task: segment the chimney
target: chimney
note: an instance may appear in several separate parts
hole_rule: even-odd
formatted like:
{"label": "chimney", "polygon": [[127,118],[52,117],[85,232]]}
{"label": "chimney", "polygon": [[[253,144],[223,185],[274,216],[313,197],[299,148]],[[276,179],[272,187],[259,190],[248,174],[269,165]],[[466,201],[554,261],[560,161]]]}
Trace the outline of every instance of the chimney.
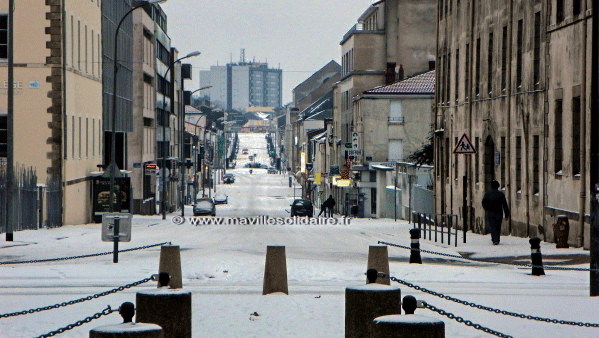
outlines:
{"label": "chimney", "polygon": [[395,82],[396,80],[396,75],[395,71],[396,63],[392,62],[388,62],[386,68],[385,81],[385,85],[389,85]]}
{"label": "chimney", "polygon": [[404,80],[404,71],[403,64],[400,64],[400,67],[398,73],[398,79],[399,81]]}

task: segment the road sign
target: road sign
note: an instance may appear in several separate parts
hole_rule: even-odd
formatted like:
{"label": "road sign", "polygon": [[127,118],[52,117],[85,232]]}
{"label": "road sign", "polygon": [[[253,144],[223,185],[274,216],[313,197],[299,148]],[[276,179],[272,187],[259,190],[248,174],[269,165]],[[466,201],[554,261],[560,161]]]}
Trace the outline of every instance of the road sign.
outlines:
{"label": "road sign", "polygon": [[474,147],[466,134],[464,133],[456,145],[453,151],[454,154],[476,154],[476,151]]}

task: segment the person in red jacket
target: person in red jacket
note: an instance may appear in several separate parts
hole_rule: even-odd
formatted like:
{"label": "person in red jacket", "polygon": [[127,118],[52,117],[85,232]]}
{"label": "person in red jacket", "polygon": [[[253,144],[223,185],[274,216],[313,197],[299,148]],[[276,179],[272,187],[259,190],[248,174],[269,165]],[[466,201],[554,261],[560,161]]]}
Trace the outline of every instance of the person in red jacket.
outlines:
{"label": "person in red jacket", "polygon": [[491,183],[491,189],[486,192],[482,200],[482,205],[486,213],[486,220],[493,244],[494,245],[498,245],[500,241],[502,219],[505,215],[506,219],[510,217],[510,212],[504,193],[498,190],[500,185],[498,181],[494,180]]}

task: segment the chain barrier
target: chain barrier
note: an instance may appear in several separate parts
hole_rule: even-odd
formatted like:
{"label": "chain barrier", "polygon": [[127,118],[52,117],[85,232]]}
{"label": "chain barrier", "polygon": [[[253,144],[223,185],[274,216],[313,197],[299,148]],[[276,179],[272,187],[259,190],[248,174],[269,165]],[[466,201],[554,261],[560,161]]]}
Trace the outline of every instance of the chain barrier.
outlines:
{"label": "chain barrier", "polygon": [[128,289],[132,287],[140,285],[145,283],[151,280],[156,280],[155,275],[147,278],[103,292],[88,296],[77,299],[48,306],[41,307],[32,309],[9,313],[0,314],[0,319],[5,318],[18,316],[27,314],[31,314],[44,311],[63,307],[71,305],[80,303],[105,296]]}
{"label": "chain barrier", "polygon": [[599,269],[579,268],[569,267],[547,266],[545,265],[541,266],[529,264],[519,263],[504,263],[489,261],[480,260],[469,258],[464,257],[460,255],[449,254],[432,251],[423,249],[413,248],[406,246],[398,244],[390,243],[383,241],[378,241],[378,244],[382,244],[401,248],[405,249],[418,251],[431,254],[449,257],[459,259],[481,263],[489,263],[493,264],[513,266],[531,268],[543,268],[547,270],[577,271],[582,271],[587,272],[591,271],[598,272]]}
{"label": "chain barrier", "polygon": [[464,318],[455,315],[442,309],[436,307],[426,302],[423,302],[425,308],[431,310],[458,322],[484,332],[496,336],[506,338],[513,338],[513,336],[504,334],[502,333],[473,322],[469,320],[465,320]]}
{"label": "chain barrier", "polygon": [[108,315],[119,310],[114,310],[109,306],[103,310],[93,315],[85,318],[74,323],[58,329],[36,337],[37,338],[41,338],[52,337],[56,335],[61,334],[65,332],[74,328],[90,322],[93,320],[98,319],[103,316]]}
{"label": "chain barrier", "polygon": [[588,327],[599,328],[599,323],[590,323],[571,321],[561,320],[529,315],[499,309],[485,306],[463,300],[427,289],[409,282],[404,281],[393,276],[390,276],[383,273],[379,273],[379,277],[388,278],[391,280],[414,289],[437,297],[474,308],[508,316],[537,321],[556,324],[567,325],[582,327]]}
{"label": "chain barrier", "polygon": [[[39,263],[43,262],[60,261],[76,259],[82,258],[86,258],[100,256],[113,254],[115,252],[113,251],[91,254],[82,255],[65,257],[32,260],[16,261],[10,261],[0,262],[0,265],[17,264]],[[163,242],[160,243],[142,246],[139,247],[120,250],[118,251],[119,253],[138,250],[145,249],[157,246],[161,246],[167,244],[171,244],[171,242]]]}

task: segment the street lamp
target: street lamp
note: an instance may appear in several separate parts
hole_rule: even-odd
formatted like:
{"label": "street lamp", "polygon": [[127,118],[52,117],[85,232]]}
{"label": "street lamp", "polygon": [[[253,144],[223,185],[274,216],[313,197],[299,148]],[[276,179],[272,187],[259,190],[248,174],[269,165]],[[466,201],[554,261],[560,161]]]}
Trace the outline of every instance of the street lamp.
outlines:
{"label": "street lamp", "polygon": [[[181,121],[181,126],[182,131],[180,134],[180,157],[179,162],[181,165],[181,174],[180,176],[181,180],[180,184],[181,212],[181,216],[184,217],[185,201],[185,174],[183,169],[184,155],[184,151],[185,147],[184,143],[185,139],[185,114],[186,116],[185,107],[185,103],[183,102],[182,106]],[[211,86],[207,86],[199,88],[193,91],[189,94],[191,100],[193,93],[206,89],[213,87]],[[194,179],[196,176],[195,171],[194,173]],[[194,137],[196,131],[194,128]],[[194,159],[194,163],[198,160]],[[196,129],[197,127],[197,120],[196,122]],[[185,101],[184,98],[182,101]],[[194,200],[195,202],[195,195]],[[195,194],[195,188],[194,191]]]}
{"label": "street lamp", "polygon": [[113,198],[115,181],[115,177],[121,177],[121,175],[115,159],[116,145],[116,92],[118,68],[118,35],[122,24],[127,17],[136,9],[150,4],[161,3],[167,0],[142,0],[137,2],[128,12],[126,12],[123,16],[116,27],[114,42],[114,57],[113,80],[112,110],[111,115],[111,144],[110,163],[107,169],[108,174],[110,177],[110,189],[109,195],[110,197],[109,208],[110,213],[115,211],[115,201],[119,197]]}
{"label": "street lamp", "polygon": [[[163,168],[161,168],[162,172],[162,181],[161,204],[161,211],[163,221],[166,217],[166,197],[165,199],[166,193],[166,141],[166,109],[165,111],[166,103],[166,93],[163,93],[162,112],[162,150]],[[172,62],[169,62],[169,65],[163,77],[165,81],[168,73],[175,64],[180,61],[184,59],[197,56],[202,53],[198,51],[194,51]],[[174,98],[173,92],[174,90],[174,85],[172,82],[171,87],[171,100],[175,99]]]}

